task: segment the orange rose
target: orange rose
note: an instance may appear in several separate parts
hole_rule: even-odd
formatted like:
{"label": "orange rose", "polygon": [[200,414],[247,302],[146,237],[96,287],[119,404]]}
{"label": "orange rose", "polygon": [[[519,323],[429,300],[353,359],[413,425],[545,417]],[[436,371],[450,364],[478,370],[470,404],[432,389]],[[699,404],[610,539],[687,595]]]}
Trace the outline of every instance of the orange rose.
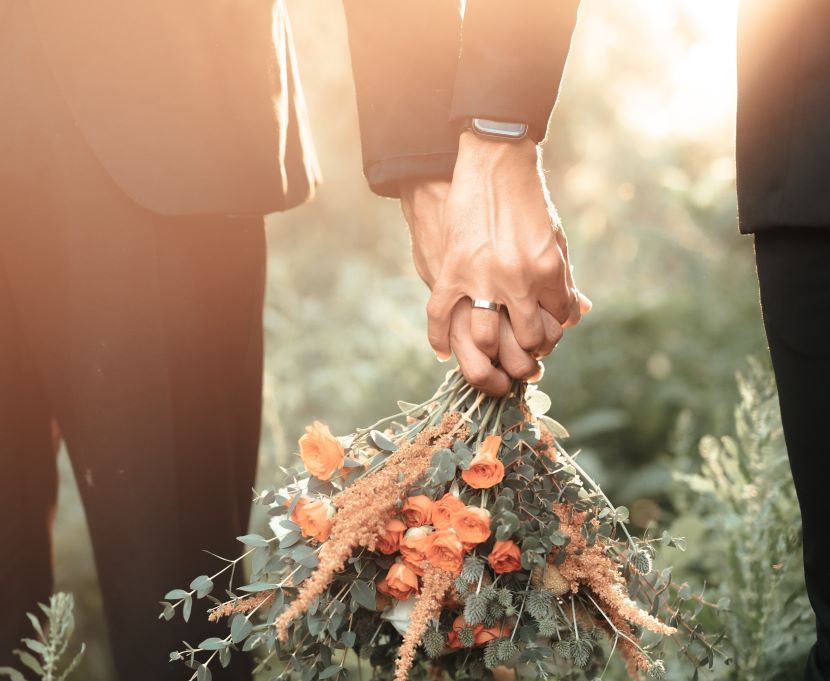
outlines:
{"label": "orange rose", "polygon": [[455,618],[451,629],[448,633],[448,639],[447,643],[450,648],[462,648],[464,647],[458,638],[458,633],[463,627],[467,626],[462,615],[460,615]]}
{"label": "orange rose", "polygon": [[505,541],[496,541],[488,557],[488,562],[495,573],[500,574],[516,571],[521,568],[520,557],[521,553],[519,547],[510,539]]}
{"label": "orange rose", "polygon": [[432,512],[432,523],[438,529],[448,529],[451,525],[451,519],[452,513],[465,507],[464,504],[458,497],[451,493],[448,493],[433,505]]}
{"label": "orange rose", "polygon": [[300,455],[307,471],[315,477],[321,480],[329,480],[343,465],[345,453],[342,444],[331,433],[328,427],[319,421],[315,421],[312,426],[307,426],[305,434],[299,440]]}
{"label": "orange rose", "polygon": [[512,627],[504,622],[502,622],[486,628],[482,624],[474,628],[474,645],[484,645],[493,639],[498,638],[510,633]]}
{"label": "orange rose", "polygon": [[394,518],[387,522],[384,532],[378,537],[376,547],[377,551],[384,554],[389,555],[396,553],[399,549],[401,540],[406,529],[406,525],[401,520]]}
{"label": "orange rose", "polygon": [[407,497],[402,507],[401,512],[408,527],[417,527],[430,524],[431,520],[432,510],[434,502],[428,497],[424,495],[416,495],[418,496]]}
{"label": "orange rose", "polygon": [[473,626],[466,623],[462,615],[459,615],[454,621],[451,630],[448,635],[448,646],[452,648],[464,648],[458,638],[458,634],[464,627],[472,629],[474,640],[473,645],[483,645],[492,640],[503,636],[510,631],[512,625],[504,621],[496,624],[490,627],[486,627],[481,624]]}
{"label": "orange rose", "polygon": [[476,489],[484,489],[492,487],[502,481],[504,476],[504,466],[497,456],[501,441],[500,436],[492,435],[486,437],[479,450],[472,460],[468,469],[461,472],[462,478],[467,484]]}
{"label": "orange rose", "polygon": [[301,533],[306,537],[310,537],[322,542],[326,540],[331,532],[334,508],[328,501],[301,498],[292,513],[291,518],[300,528]]}
{"label": "orange rose", "polygon": [[461,542],[453,529],[434,531],[429,537],[426,548],[426,559],[435,567],[456,574],[460,574],[464,550]]}
{"label": "orange rose", "polygon": [[490,513],[486,509],[469,506],[460,509],[451,515],[451,525],[460,540],[466,545],[475,545],[483,542],[487,540],[491,534],[490,525]]}
{"label": "orange rose", "polygon": [[378,591],[385,593],[398,600],[405,600],[417,593],[419,589],[418,576],[411,568],[401,562],[396,562],[389,570],[385,578],[380,581],[377,586]]}
{"label": "orange rose", "polygon": [[429,537],[432,532],[432,528],[427,526],[426,527],[412,528],[406,531],[403,538],[400,542],[400,552],[402,557],[408,566],[418,575],[424,575],[422,563],[427,559],[426,553]]}

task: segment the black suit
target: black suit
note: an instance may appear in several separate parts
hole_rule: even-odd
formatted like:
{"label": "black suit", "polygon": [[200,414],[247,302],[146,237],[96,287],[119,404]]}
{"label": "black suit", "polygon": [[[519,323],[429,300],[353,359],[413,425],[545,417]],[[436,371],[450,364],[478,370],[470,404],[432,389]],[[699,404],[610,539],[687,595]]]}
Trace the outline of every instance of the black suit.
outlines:
{"label": "black suit", "polygon": [[[52,587],[51,534],[56,492],[54,423],[66,443],[87,514],[117,669],[121,681],[162,681],[182,678],[182,667],[167,663],[167,652],[218,633],[197,605],[190,624],[158,622],[160,597],[217,565],[203,550],[231,556],[239,549],[234,537],[246,532],[259,441],[262,357],[262,305],[266,251],[262,215],[294,206],[310,197],[319,179],[283,2],[257,0],[0,0],[0,603],[0,667],[29,627],[24,613],[48,598]],[[433,173],[434,163],[423,150],[440,142],[443,168],[456,149],[442,97],[435,97],[435,78],[453,78],[435,68],[457,52],[460,19],[444,0],[420,0],[420,13],[402,12],[409,0],[386,4],[355,0],[346,2],[366,146],[377,152],[376,165],[390,178]],[[248,657],[238,655],[229,670],[214,670],[214,679],[246,679],[251,675]],[[415,61],[431,34],[443,36],[432,60]],[[386,78],[408,68],[412,73],[404,88]],[[367,91],[381,98],[368,105]]]}

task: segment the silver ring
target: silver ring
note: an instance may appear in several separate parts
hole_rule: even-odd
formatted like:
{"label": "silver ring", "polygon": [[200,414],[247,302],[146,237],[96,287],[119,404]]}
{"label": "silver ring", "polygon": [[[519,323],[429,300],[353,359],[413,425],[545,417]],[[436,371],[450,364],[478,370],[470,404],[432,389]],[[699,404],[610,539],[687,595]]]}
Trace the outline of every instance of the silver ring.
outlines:
{"label": "silver ring", "polygon": [[484,309],[497,312],[501,309],[502,305],[499,303],[484,299],[472,299],[472,307],[475,308]]}

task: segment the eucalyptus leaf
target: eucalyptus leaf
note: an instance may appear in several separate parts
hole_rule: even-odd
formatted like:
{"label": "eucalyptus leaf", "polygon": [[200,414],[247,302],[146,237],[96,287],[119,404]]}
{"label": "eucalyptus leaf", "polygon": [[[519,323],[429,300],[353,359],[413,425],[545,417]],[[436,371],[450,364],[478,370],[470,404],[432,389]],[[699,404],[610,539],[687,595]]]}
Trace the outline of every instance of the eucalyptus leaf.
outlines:
{"label": "eucalyptus leaf", "polygon": [[233,643],[238,643],[246,638],[253,631],[253,626],[249,619],[244,615],[240,613],[236,613],[231,621],[231,639]]}
{"label": "eucalyptus leaf", "polygon": [[217,651],[223,649],[229,645],[227,641],[223,639],[216,637],[211,637],[204,640],[200,643],[198,647],[203,650],[208,651]]}
{"label": "eucalyptus leaf", "polygon": [[261,536],[257,534],[248,534],[241,536],[237,537],[237,540],[247,546],[252,547],[266,547],[270,544]]}
{"label": "eucalyptus leaf", "polygon": [[369,438],[378,449],[389,452],[393,452],[397,450],[397,445],[383,433],[377,430],[372,430],[370,433]]}
{"label": "eucalyptus leaf", "polygon": [[369,582],[361,580],[357,580],[352,587],[352,595],[357,603],[366,609],[374,611],[376,607],[376,588],[374,582]]}

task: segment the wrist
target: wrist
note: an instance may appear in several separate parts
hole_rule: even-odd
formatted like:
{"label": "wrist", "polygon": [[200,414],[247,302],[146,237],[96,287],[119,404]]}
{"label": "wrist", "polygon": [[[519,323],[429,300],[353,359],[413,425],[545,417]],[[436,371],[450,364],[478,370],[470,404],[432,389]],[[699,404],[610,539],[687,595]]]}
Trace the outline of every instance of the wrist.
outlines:
{"label": "wrist", "polygon": [[539,146],[529,137],[515,140],[481,136],[470,130],[465,130],[460,133],[458,156],[455,167],[470,165],[474,167],[486,168],[505,163],[525,165],[535,168],[539,157]]}

